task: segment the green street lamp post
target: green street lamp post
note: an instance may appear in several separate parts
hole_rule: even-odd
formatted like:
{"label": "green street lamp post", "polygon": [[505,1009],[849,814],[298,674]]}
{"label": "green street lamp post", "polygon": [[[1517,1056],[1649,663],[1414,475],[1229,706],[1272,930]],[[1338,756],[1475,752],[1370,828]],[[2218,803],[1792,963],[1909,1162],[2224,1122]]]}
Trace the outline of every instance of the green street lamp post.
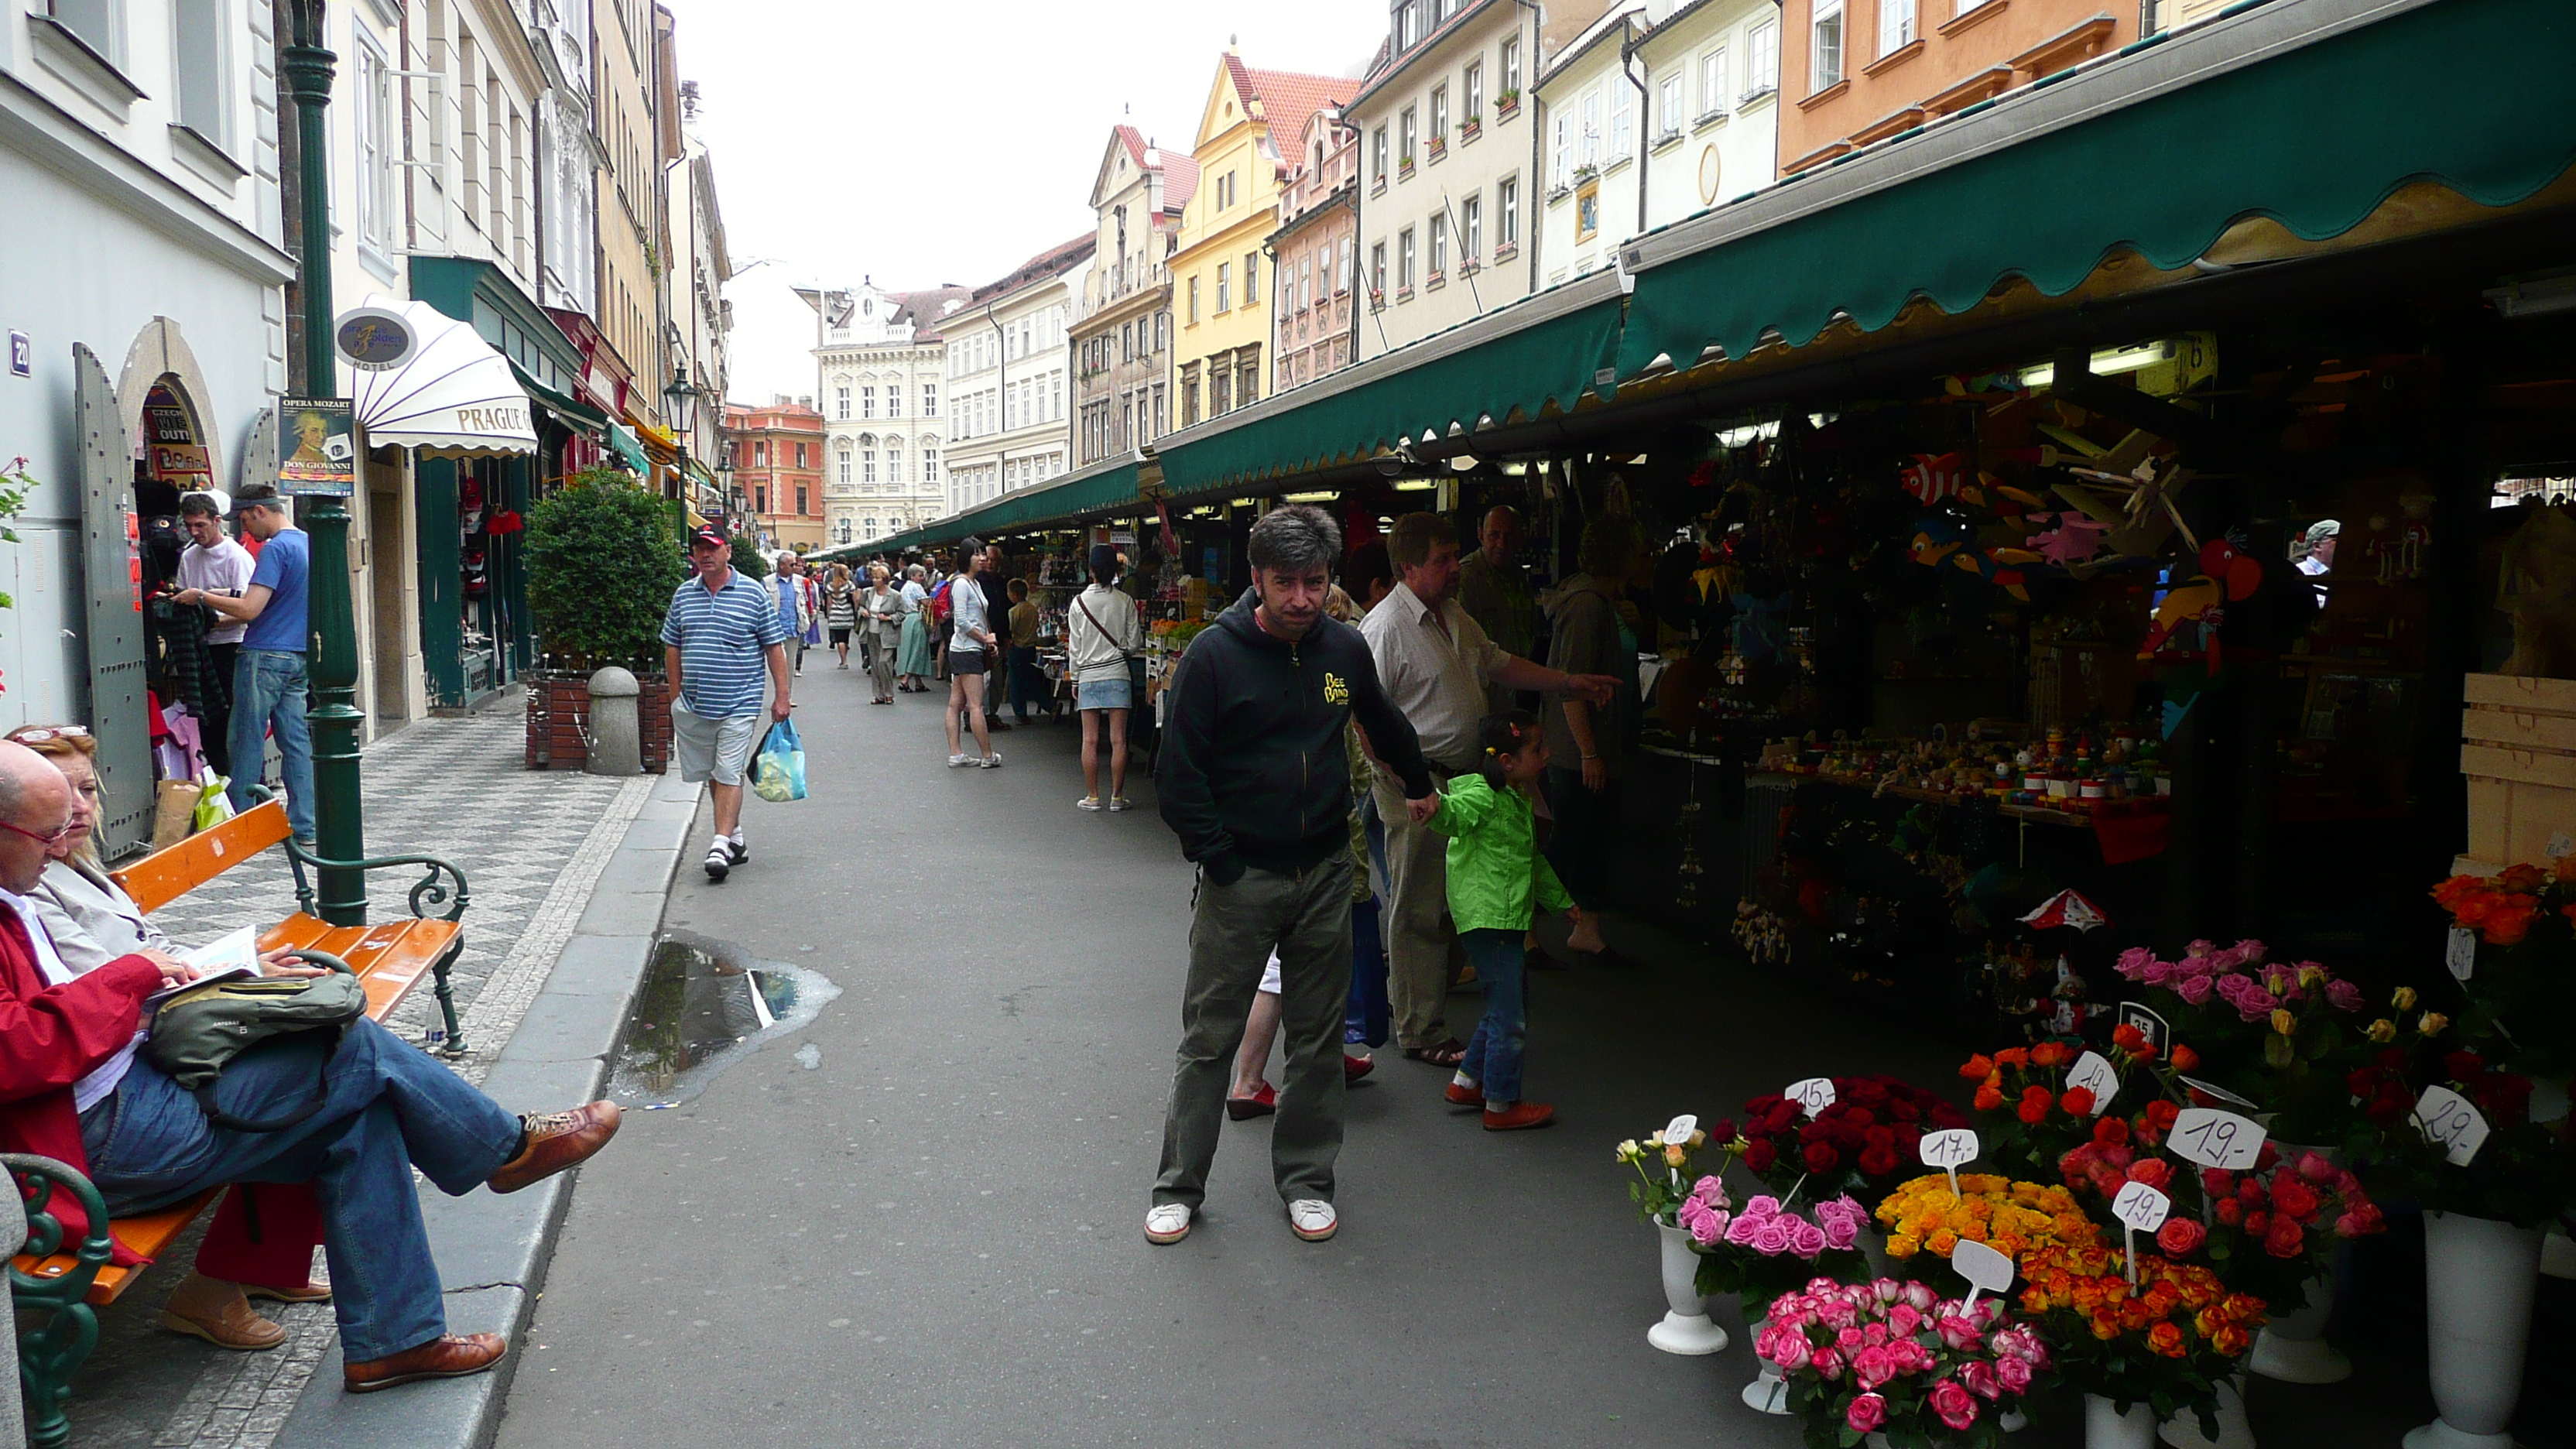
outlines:
{"label": "green street lamp post", "polygon": [[[308,617],[310,678],[317,703],[310,713],[318,854],[329,860],[355,861],[364,857],[360,774],[362,713],[356,708],[357,652],[347,553],[350,516],[342,499],[325,496],[299,498],[295,520],[309,537]],[[307,392],[316,399],[337,397],[330,243],[328,106],[337,58],[324,44],[324,0],[289,0],[292,42],[280,50],[279,65],[299,114],[301,245],[300,268]],[[350,868],[319,871],[317,911],[324,920],[337,925],[364,925],[367,909],[364,872]]]}

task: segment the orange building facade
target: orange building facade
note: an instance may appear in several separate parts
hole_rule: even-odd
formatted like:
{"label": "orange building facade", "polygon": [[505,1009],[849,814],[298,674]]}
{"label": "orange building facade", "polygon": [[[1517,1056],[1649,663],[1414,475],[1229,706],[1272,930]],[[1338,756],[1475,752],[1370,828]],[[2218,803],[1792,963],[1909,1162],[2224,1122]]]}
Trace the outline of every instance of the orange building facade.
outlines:
{"label": "orange building facade", "polygon": [[2142,6],[2125,0],[2105,5],[2098,0],[1782,0],[1781,86],[1786,100],[1777,124],[1780,173],[1784,178],[2138,40]]}
{"label": "orange building facade", "polygon": [[778,397],[762,408],[729,403],[725,409],[726,446],[733,466],[731,487],[739,491],[764,547],[809,551],[825,545],[824,469],[825,421],[810,399]]}

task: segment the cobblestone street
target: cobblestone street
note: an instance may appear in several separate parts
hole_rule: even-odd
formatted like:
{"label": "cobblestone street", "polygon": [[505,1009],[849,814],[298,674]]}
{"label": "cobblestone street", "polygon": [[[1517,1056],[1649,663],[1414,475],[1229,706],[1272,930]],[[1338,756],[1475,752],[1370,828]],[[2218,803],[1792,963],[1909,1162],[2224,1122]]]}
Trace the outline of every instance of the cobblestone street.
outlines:
{"label": "cobblestone street", "polygon": [[[367,847],[371,855],[438,854],[464,871],[470,892],[463,951],[452,980],[468,1049],[455,1065],[478,1081],[518,1024],[588,901],[593,883],[652,788],[647,778],[622,781],[575,772],[531,772],[522,767],[523,697],[512,689],[466,717],[425,719],[369,746],[365,761]],[[265,1449],[337,1333],[328,1304],[262,1307],[290,1332],[285,1347],[239,1355],[155,1327],[151,1308],[186,1274],[204,1225],[203,1220],[115,1308],[102,1314],[100,1343],[70,1407],[75,1444],[92,1449]],[[242,925],[266,925],[294,907],[293,880],[282,853],[271,851],[158,913],[155,922],[182,944],[196,945]],[[407,1038],[424,1042],[441,1021],[436,999],[426,979],[388,1023]],[[371,873],[371,917],[399,916],[417,870],[398,869]]]}

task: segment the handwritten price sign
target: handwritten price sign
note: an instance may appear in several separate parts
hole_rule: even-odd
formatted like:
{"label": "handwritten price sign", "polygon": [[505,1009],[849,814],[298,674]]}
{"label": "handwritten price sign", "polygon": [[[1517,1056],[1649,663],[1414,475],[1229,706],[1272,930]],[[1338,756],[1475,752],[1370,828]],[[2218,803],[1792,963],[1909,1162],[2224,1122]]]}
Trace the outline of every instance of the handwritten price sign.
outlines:
{"label": "handwritten price sign", "polygon": [[2473,975],[2476,961],[2478,933],[2469,927],[2452,927],[2446,935],[2445,966],[2456,979],[2466,983]]}
{"label": "handwritten price sign", "polygon": [[1833,1082],[1828,1078],[1808,1078],[1792,1084],[1782,1093],[1785,1098],[1799,1103],[1808,1119],[1813,1119],[1838,1099]]}
{"label": "handwritten price sign", "polygon": [[2415,1113],[2427,1142],[2445,1150],[2445,1158],[2452,1166],[2469,1166],[2489,1134],[2490,1126],[2480,1111],[2457,1092],[2442,1086],[2428,1086],[2421,1095]]}
{"label": "handwritten price sign", "polygon": [[2081,1087],[2091,1091],[2094,1100],[2093,1115],[2098,1117],[2107,1109],[2120,1088],[2120,1078],[2117,1071],[2107,1059],[2089,1049],[2081,1055],[2069,1070],[2067,1081],[2069,1087]]}
{"label": "handwritten price sign", "polygon": [[1955,1199],[1959,1194],[1957,1175],[1959,1167],[1973,1161],[1979,1153],[1980,1143],[1977,1133],[1970,1129],[1949,1129],[1927,1134],[1920,1139],[1919,1152],[1921,1160],[1927,1165],[1941,1169],[1948,1175],[1951,1192]]}
{"label": "handwritten price sign", "polygon": [[2192,1107],[2180,1111],[2168,1138],[2175,1152],[2200,1166],[2238,1172],[2253,1166],[2259,1158],[2266,1135],[2263,1128],[2240,1115],[2211,1108]]}
{"label": "handwritten price sign", "polygon": [[2153,1233],[2160,1229],[2170,1214],[2171,1201],[2164,1193],[2147,1183],[2134,1181],[2124,1185],[2111,1204],[2112,1213],[2132,1232]]}
{"label": "handwritten price sign", "polygon": [[2125,1184],[2112,1203],[2112,1213],[2123,1223],[2129,1284],[2134,1289],[2138,1283],[2136,1234],[2156,1232],[2169,1216],[2171,1203],[2164,1193],[2146,1183],[2133,1181]]}

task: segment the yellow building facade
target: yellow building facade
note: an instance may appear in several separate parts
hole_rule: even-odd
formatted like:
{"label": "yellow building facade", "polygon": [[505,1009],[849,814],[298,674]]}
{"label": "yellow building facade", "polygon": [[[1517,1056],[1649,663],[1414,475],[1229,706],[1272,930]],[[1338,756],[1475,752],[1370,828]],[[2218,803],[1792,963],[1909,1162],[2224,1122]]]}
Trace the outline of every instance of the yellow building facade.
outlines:
{"label": "yellow building facade", "polygon": [[1269,364],[1271,259],[1263,249],[1276,223],[1276,200],[1290,168],[1282,159],[1281,144],[1294,147],[1318,108],[1342,106],[1358,86],[1355,80],[1249,68],[1229,49],[1217,68],[1192,150],[1200,172],[1198,187],[1182,211],[1177,251],[1169,263],[1175,324],[1171,393],[1178,401],[1174,424],[1185,427],[1259,400]]}

